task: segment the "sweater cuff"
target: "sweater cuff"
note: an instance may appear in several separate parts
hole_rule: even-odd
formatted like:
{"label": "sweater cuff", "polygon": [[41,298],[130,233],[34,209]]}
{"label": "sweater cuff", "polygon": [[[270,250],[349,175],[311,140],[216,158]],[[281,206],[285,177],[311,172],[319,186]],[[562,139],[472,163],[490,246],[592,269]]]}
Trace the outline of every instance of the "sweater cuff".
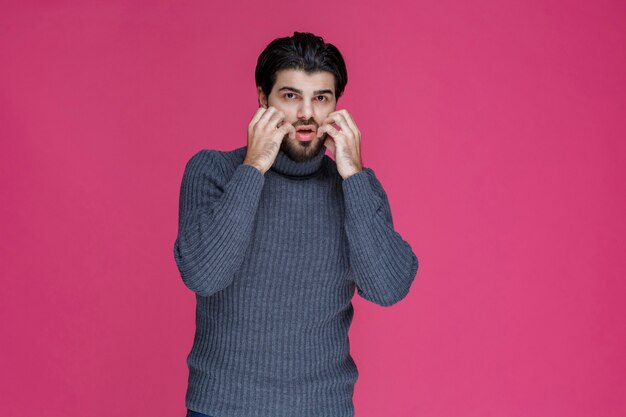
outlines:
{"label": "sweater cuff", "polygon": [[364,168],[360,171],[351,175],[343,181],[342,185],[344,196],[345,207],[347,215],[352,215],[363,218],[372,216],[378,209],[383,202],[372,186],[370,175],[374,175],[370,168]]}
{"label": "sweater cuff", "polygon": [[252,166],[247,164],[242,163],[237,166],[230,180],[231,182],[234,181],[240,183],[241,191],[246,193],[250,191],[251,189],[255,189],[259,187],[259,185],[264,183],[265,177],[258,169]]}

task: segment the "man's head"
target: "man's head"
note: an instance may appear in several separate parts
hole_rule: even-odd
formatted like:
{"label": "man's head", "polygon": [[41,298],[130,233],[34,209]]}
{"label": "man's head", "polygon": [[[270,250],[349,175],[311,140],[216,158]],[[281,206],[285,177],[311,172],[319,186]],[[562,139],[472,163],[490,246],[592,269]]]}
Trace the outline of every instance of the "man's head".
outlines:
{"label": "man's head", "polygon": [[305,161],[318,152],[326,138],[326,133],[320,138],[315,138],[315,133],[330,112],[335,111],[338,99],[342,95],[347,82],[347,73],[345,63],[339,51],[334,45],[324,42],[323,38],[309,33],[294,32],[292,37],[278,38],[271,42],[258,58],[255,75],[259,105],[266,108],[272,106],[286,114],[285,123],[292,123],[296,129],[308,126],[313,129],[313,139],[307,140],[306,135],[298,133],[295,139],[290,139],[288,135],[283,138],[281,149],[294,161]]}

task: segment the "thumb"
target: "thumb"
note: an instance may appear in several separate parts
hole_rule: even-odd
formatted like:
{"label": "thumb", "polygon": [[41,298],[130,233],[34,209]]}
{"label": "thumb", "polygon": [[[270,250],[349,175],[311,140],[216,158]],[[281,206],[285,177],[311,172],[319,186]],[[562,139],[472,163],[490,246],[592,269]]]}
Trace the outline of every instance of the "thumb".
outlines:
{"label": "thumb", "polygon": [[335,145],[334,141],[330,135],[327,135],[327,137],[324,142],[324,146],[329,149],[333,156],[334,158],[335,156]]}
{"label": "thumb", "polygon": [[316,138],[318,138],[322,136],[324,134],[325,130],[325,126],[324,124],[320,126],[319,126],[316,133]]}
{"label": "thumb", "polygon": [[290,123],[285,123],[278,129],[282,135],[283,136],[287,133],[291,139],[295,139],[295,135],[296,131],[295,127]]}

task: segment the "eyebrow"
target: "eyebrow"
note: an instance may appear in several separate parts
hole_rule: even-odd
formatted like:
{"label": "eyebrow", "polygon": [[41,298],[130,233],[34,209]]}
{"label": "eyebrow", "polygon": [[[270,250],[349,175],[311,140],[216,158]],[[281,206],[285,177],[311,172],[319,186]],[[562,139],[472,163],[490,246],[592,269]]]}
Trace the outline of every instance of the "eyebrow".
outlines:
{"label": "eyebrow", "polygon": [[[281,88],[277,91],[281,91],[285,90],[294,92],[299,94],[303,94],[303,91],[289,86],[285,86]],[[333,95],[333,91],[329,89],[325,89],[321,90],[318,90],[314,91],[314,95],[327,94]]]}

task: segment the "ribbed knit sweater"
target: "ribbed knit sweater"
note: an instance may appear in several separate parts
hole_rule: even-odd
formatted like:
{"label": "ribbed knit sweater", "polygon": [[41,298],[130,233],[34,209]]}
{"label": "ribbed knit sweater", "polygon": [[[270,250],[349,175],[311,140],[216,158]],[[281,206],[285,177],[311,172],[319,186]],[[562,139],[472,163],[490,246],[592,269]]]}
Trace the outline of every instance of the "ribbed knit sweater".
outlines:
{"label": "ribbed knit sweater", "polygon": [[216,417],[354,417],[353,394],[358,372],[350,353],[348,332],[353,316],[352,299],[355,289],[362,298],[382,306],[390,306],[406,296],[418,269],[418,261],[410,246],[394,229],[387,195],[369,167],[343,180],[333,160],[325,154],[325,146],[309,161],[295,163],[281,149],[270,169],[264,174],[255,167],[243,163],[246,146],[229,151],[203,149],[191,157],[185,168],[181,185],[178,235],[174,245],[174,256],[184,284],[196,294],[196,333],[187,361],[189,372],[186,404],[189,409]]}

